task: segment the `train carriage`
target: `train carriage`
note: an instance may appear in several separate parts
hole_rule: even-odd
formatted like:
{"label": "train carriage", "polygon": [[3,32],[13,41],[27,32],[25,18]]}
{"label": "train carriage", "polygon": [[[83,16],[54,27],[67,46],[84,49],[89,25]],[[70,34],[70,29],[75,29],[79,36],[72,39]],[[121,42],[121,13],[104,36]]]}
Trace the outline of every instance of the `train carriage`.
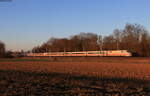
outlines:
{"label": "train carriage", "polygon": [[26,56],[33,57],[33,56],[36,57],[40,57],[49,56],[53,57],[58,56],[111,56],[109,57],[114,56],[121,56],[128,57],[132,56],[131,52],[129,52],[126,50],[109,50],[107,51],[86,51],[72,52],[54,52],[40,53],[27,53]]}

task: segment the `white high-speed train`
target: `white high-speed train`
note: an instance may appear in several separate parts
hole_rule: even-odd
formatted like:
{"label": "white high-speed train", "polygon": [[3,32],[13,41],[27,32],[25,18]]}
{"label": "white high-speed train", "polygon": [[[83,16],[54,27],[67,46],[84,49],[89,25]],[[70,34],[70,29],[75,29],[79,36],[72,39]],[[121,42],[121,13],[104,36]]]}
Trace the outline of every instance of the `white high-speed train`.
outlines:
{"label": "white high-speed train", "polygon": [[30,57],[34,57],[32,56],[37,57],[41,57],[46,56],[44,57],[49,56],[53,57],[58,56],[121,56],[128,57],[132,56],[131,52],[129,52],[126,50],[110,50],[108,51],[85,51],[71,52],[53,52],[39,53],[27,53],[26,56]]}

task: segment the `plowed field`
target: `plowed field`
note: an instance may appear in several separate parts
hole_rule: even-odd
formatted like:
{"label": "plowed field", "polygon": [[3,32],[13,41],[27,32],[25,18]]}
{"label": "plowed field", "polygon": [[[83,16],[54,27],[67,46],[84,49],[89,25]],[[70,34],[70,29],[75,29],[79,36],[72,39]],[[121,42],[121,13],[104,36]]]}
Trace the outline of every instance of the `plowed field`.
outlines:
{"label": "plowed field", "polygon": [[71,58],[72,57],[64,58],[58,57],[56,58],[45,58],[41,59],[37,58],[12,59],[0,59],[0,84],[1,88],[0,94],[5,95],[24,95],[29,95],[36,96],[36,94],[43,95],[43,94],[51,96],[51,95],[56,96],[63,95],[65,94],[69,96],[82,96],[80,95],[89,96],[143,96],[150,96],[150,58],[125,58],[121,57],[101,58],[96,57],[94,58],[90,57],[86,58],[81,57]]}

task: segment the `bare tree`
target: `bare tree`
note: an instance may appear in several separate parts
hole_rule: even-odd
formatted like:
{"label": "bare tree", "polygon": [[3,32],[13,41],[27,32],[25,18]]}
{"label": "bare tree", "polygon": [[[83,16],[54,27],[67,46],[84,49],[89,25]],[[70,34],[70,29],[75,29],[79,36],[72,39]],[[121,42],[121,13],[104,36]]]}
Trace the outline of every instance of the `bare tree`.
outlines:
{"label": "bare tree", "polygon": [[116,49],[119,50],[120,48],[121,36],[121,31],[119,29],[115,29],[113,33],[113,36],[116,42]]}
{"label": "bare tree", "polygon": [[99,50],[102,51],[103,49],[103,39],[102,35],[99,35],[97,41],[98,46],[99,44]]}

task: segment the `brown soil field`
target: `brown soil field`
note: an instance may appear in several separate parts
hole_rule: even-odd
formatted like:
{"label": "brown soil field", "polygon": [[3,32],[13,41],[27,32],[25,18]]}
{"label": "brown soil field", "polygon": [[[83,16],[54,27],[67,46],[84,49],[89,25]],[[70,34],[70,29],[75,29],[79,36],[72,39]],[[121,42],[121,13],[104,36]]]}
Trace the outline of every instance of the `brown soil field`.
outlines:
{"label": "brown soil field", "polygon": [[133,78],[145,80],[150,80],[150,58],[130,58],[116,57],[110,58],[112,57],[102,58],[89,58],[91,57],[85,58],[81,57],[75,58],[62,58],[56,57],[58,58],[52,58],[55,60],[47,59],[41,59],[37,58],[31,59],[32,58],[25,59],[21,59],[1,60],[0,63],[0,69],[3,70],[10,70],[29,71],[48,72],[68,73],[70,74],[77,75],[86,75],[103,77],[107,77],[126,78]]}
{"label": "brown soil field", "polygon": [[54,57],[49,57],[45,58],[24,58],[4,59],[0,59],[0,96],[43,96],[88,96],[150,96],[150,58],[145,58],[139,57],[141,58],[121,57]]}

